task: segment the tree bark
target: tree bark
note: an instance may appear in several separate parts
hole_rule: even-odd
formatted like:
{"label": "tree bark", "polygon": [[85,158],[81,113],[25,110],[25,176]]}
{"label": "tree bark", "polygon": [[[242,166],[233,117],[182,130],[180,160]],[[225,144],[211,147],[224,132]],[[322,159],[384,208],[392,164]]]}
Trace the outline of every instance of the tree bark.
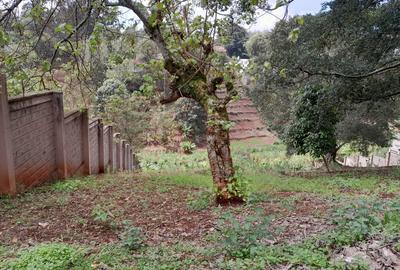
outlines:
{"label": "tree bark", "polygon": [[[236,180],[235,177],[235,172],[232,159],[230,146],[229,129],[227,129],[222,126],[208,123],[207,126],[207,145],[208,157],[213,180],[216,191],[216,201],[221,204],[234,203],[240,203],[244,201],[244,199],[230,190],[229,189],[229,184],[234,184]],[[227,112],[225,106],[219,114],[208,115],[209,120],[215,121],[216,120],[229,121]]]}

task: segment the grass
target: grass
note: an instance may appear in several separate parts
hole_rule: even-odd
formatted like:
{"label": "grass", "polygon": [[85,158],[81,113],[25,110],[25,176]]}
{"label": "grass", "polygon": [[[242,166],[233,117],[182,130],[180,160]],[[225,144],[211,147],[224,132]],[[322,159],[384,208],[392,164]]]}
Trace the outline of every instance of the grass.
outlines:
{"label": "grass", "polygon": [[[275,269],[303,267],[309,269],[367,269],[366,262],[356,258],[350,263],[340,260],[334,260],[334,256],[350,245],[355,248],[376,240],[380,245],[400,251],[400,245],[396,241],[400,236],[400,183],[395,172],[392,177],[340,175],[307,179],[299,177],[288,177],[279,173],[283,170],[295,171],[311,169],[314,160],[307,156],[286,157],[283,145],[266,146],[257,141],[247,142],[236,142],[232,145],[235,162],[243,171],[243,176],[249,181],[251,194],[246,204],[238,206],[216,206],[213,200],[211,175],[208,170],[207,156],[205,150],[197,150],[191,155],[161,152],[147,152],[141,153],[143,171],[138,174],[121,174],[98,177],[75,178],[48,184],[12,198],[0,197],[0,270],[39,269],[57,270],[78,269],[141,269],[146,270],[171,269]],[[38,227],[39,223],[49,222],[48,227]]]}

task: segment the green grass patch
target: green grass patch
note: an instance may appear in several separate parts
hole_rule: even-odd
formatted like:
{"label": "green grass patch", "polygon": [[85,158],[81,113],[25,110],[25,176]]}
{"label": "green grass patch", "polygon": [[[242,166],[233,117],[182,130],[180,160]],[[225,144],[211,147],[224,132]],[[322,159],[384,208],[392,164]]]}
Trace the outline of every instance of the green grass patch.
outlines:
{"label": "green grass patch", "polygon": [[52,270],[65,270],[74,269],[78,270],[91,269],[90,264],[85,258],[85,250],[79,247],[60,243],[51,243],[49,244],[43,244],[27,249],[22,250],[18,253],[16,258],[3,261],[0,265],[0,270],[24,270],[29,269]]}

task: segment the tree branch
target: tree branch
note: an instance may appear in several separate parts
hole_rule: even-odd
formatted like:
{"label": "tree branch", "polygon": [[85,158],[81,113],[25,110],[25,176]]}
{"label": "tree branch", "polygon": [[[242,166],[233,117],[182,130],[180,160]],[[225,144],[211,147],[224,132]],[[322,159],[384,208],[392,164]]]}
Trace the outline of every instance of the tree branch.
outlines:
{"label": "tree branch", "polygon": [[16,0],[10,7],[5,9],[5,13],[1,16],[0,20],[0,24],[3,23],[4,20],[12,13],[14,9],[18,7],[19,5],[23,0]]}
{"label": "tree branch", "polygon": [[382,67],[367,73],[363,74],[353,74],[355,75],[346,74],[335,72],[326,72],[322,71],[314,72],[307,70],[302,67],[299,67],[299,70],[311,76],[328,76],[340,78],[351,79],[361,79],[373,76],[390,70],[395,69],[400,67],[400,62],[397,63],[392,65]]}
{"label": "tree branch", "polygon": [[93,11],[93,6],[91,3],[91,1],[89,1],[88,6],[88,10],[85,17],[84,18],[66,37],[57,43],[57,46],[54,52],[50,62],[50,71],[52,67],[58,52],[60,45],[65,42],[69,41],[70,38],[87,22],[91,15],[92,9]]}

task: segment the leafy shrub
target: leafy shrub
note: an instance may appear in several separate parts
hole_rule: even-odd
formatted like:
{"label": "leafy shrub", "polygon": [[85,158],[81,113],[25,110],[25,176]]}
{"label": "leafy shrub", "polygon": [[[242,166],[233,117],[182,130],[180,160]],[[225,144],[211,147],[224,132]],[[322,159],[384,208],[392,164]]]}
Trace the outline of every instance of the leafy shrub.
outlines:
{"label": "leafy shrub", "polygon": [[257,248],[261,241],[270,238],[272,234],[270,226],[271,218],[267,216],[262,216],[262,209],[258,209],[256,215],[250,215],[245,217],[242,221],[237,218],[230,212],[224,213],[218,222],[218,229],[219,233],[218,237],[222,245],[225,252],[230,256],[238,258],[247,258],[251,256],[256,252]]}
{"label": "leafy shrub", "polygon": [[101,112],[105,111],[105,105],[110,97],[113,96],[121,97],[123,99],[127,98],[129,94],[128,93],[125,84],[121,81],[117,79],[108,79],[104,81],[102,86],[98,88],[97,92],[96,93],[96,98],[97,110]]}
{"label": "leafy shrub", "polygon": [[124,223],[125,227],[124,231],[119,236],[122,241],[124,247],[125,247],[130,250],[137,250],[145,246],[145,242],[147,239],[143,232],[141,228],[135,227],[132,226],[129,221],[125,221]]}
{"label": "leafy shrub", "polygon": [[91,214],[92,214],[93,220],[101,225],[106,226],[104,227],[109,227],[113,228],[116,227],[116,224],[114,220],[115,217],[114,216],[111,212],[106,209],[104,209],[98,205],[96,205]]}
{"label": "leafy shrub", "polygon": [[122,137],[128,140],[130,144],[135,149],[141,149],[146,144],[147,134],[151,129],[150,124],[152,115],[149,111],[151,106],[151,100],[144,96],[137,94],[133,94],[126,97],[115,95],[109,96],[104,104],[104,109],[100,115],[104,119],[105,123],[114,125],[117,129],[116,131],[120,132]]}
{"label": "leafy shrub", "polygon": [[77,269],[81,270],[86,269],[91,269],[89,263],[85,259],[85,251],[81,248],[60,243],[52,243],[50,244],[42,244],[32,248],[22,251],[15,260],[6,261],[4,264],[0,264],[0,269],[5,270],[24,270],[29,269],[52,270],[64,270]]}
{"label": "leafy shrub", "polygon": [[228,185],[228,190],[229,194],[233,194],[235,196],[243,199],[246,201],[248,198],[250,194],[249,182],[247,178],[243,176],[243,171],[241,168],[237,167],[235,168],[236,172],[235,177]]}
{"label": "leafy shrub", "polygon": [[184,141],[181,143],[181,147],[184,153],[187,154],[192,154],[196,147],[197,146],[193,143],[189,141]]}
{"label": "leafy shrub", "polygon": [[173,104],[176,108],[175,120],[177,121],[184,135],[184,137],[197,144],[205,142],[206,126],[206,120],[207,116],[203,108],[197,102],[192,99],[185,98],[181,98]]}
{"label": "leafy shrub", "polygon": [[190,210],[198,211],[203,210],[208,208],[212,202],[214,197],[212,193],[208,191],[201,191],[203,192],[199,192],[193,195],[189,195],[187,201],[187,205]]}

